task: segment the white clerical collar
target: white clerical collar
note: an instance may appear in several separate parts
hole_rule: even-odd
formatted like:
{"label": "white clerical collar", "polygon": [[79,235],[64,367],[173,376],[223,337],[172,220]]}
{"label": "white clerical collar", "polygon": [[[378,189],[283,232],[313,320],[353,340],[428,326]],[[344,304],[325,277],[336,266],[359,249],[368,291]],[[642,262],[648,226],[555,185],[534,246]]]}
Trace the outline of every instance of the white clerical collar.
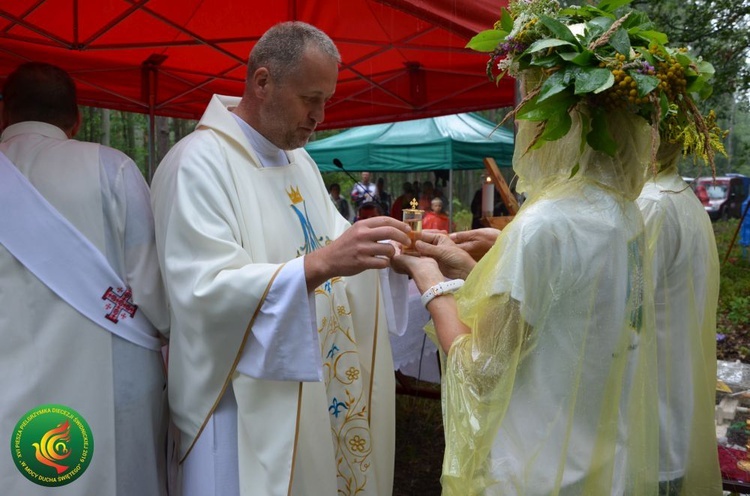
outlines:
{"label": "white clerical collar", "polygon": [[238,123],[244,134],[257,155],[263,167],[274,167],[285,166],[290,163],[287,154],[263,136],[245,121],[232,112],[231,114]]}
{"label": "white clerical collar", "polygon": [[48,123],[37,121],[25,121],[10,125],[3,131],[0,137],[0,141],[6,141],[15,136],[23,134],[39,134],[46,137],[64,140],[69,139],[63,130],[56,126]]}

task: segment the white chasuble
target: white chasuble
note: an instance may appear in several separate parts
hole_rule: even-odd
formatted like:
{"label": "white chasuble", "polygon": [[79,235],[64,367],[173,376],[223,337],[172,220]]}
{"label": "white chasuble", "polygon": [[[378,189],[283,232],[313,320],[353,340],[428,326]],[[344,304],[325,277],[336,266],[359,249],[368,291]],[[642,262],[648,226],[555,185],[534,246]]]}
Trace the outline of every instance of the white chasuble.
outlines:
{"label": "white chasuble", "polygon": [[[253,324],[282,265],[334,241],[349,225],[331,203],[317,168],[304,149],[288,152],[289,166],[263,168],[225,104],[235,105],[239,100],[215,96],[194,133],[177,144],[160,165],[152,187],[160,255],[172,306],[169,388],[173,417],[181,433],[181,457],[185,460],[229,386],[237,403],[237,443],[240,495],[389,495],[392,490],[394,443],[394,380],[385,313],[381,305],[378,273],[371,270],[354,277],[333,278],[314,291],[317,335],[308,341],[308,333],[316,333],[310,322],[302,320],[291,327],[280,325],[271,353],[282,354],[288,367],[258,379],[237,371],[237,364],[250,347],[263,345],[252,338]],[[308,363],[314,353],[315,373],[296,372],[302,362]],[[294,304],[309,305],[308,298]]]}

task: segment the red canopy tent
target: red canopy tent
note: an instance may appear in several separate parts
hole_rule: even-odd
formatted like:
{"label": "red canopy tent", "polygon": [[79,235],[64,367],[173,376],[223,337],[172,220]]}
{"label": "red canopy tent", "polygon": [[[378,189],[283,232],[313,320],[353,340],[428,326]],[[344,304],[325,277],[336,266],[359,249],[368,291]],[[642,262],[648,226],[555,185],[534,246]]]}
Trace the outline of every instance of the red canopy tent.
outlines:
{"label": "red canopy tent", "polygon": [[17,64],[30,60],[51,62],[68,70],[78,83],[81,104],[161,115],[198,118],[213,93],[241,95],[246,58],[254,42],[272,24],[286,20],[302,20],[320,27],[334,39],[342,54],[343,63],[336,94],[327,110],[326,121],[320,128],[347,127],[500,107],[513,104],[513,81],[503,80],[498,89],[484,74],[486,57],[463,48],[474,33],[491,26],[508,0],[294,0],[236,1],[216,0],[5,0],[0,7],[0,82]]}

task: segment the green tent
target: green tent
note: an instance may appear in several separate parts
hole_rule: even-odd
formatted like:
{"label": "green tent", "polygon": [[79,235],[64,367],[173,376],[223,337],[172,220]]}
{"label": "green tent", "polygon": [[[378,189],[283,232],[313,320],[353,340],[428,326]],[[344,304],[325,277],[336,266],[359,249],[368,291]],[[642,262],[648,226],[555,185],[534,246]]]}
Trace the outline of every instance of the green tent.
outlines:
{"label": "green tent", "polygon": [[308,143],[306,149],[318,165],[321,172],[332,172],[341,170],[333,164],[337,158],[347,171],[398,172],[480,169],[484,168],[483,161],[484,157],[494,157],[499,167],[510,167],[514,144],[513,133],[503,128],[495,129],[495,124],[474,114],[458,114],[400,122],[356,127],[325,139]]}

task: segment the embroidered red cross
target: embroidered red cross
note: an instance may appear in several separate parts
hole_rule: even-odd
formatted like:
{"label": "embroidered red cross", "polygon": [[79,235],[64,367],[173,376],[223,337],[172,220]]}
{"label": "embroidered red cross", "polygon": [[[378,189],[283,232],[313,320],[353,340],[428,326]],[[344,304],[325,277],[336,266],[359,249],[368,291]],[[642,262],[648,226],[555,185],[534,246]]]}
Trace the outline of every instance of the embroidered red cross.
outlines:
{"label": "embroidered red cross", "polygon": [[102,297],[102,300],[107,300],[108,302],[104,308],[111,311],[105,315],[107,319],[117,324],[120,318],[127,318],[127,316],[133,317],[138,307],[131,302],[132,292],[129,288],[124,290],[118,287],[116,291],[110,286]]}

